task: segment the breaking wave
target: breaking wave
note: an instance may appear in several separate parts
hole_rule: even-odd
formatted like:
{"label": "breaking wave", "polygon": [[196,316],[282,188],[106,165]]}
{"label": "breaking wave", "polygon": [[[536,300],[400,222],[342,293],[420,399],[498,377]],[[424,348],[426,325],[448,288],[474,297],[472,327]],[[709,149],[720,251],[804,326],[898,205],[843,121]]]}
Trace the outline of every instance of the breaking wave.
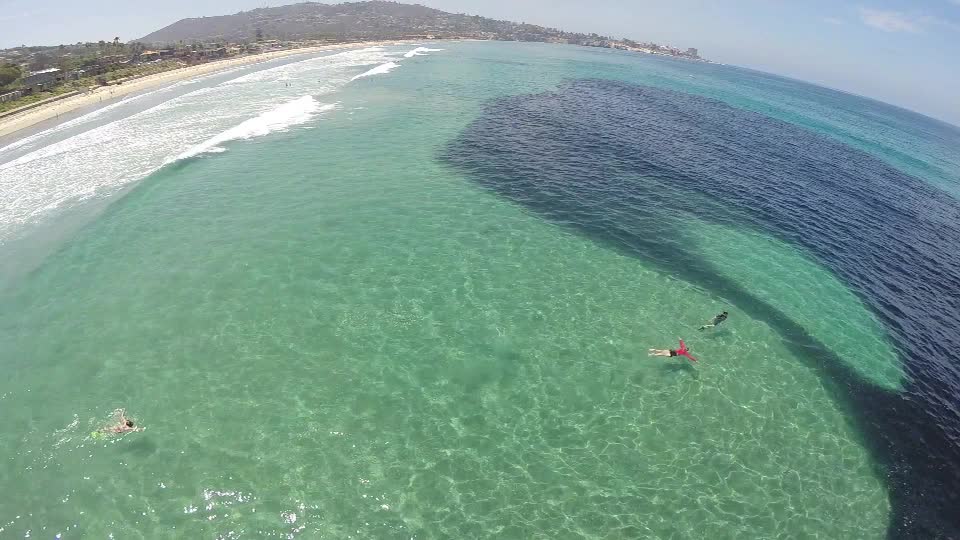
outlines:
{"label": "breaking wave", "polygon": [[404,54],[404,58],[411,58],[415,56],[420,56],[424,55],[429,52],[438,52],[444,49],[435,49],[424,47],[416,47],[416,48]]}
{"label": "breaking wave", "polygon": [[288,102],[241,123],[191,148],[177,156],[173,161],[185,159],[205,153],[214,153],[226,151],[220,145],[228,141],[248,139],[266,135],[273,132],[286,130],[287,128],[307,122],[320,112],[333,109],[335,104],[321,104],[311,96],[304,96],[295,100]]}
{"label": "breaking wave", "polygon": [[375,75],[385,74],[400,66],[399,64],[394,62],[386,62],[375,67],[363,73],[352,78],[351,81]]}

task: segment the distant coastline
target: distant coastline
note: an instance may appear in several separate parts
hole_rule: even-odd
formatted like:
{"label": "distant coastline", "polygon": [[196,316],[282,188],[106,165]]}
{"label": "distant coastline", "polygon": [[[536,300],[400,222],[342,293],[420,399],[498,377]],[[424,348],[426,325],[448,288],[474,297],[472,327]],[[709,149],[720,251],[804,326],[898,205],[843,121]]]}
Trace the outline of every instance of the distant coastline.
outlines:
{"label": "distant coastline", "polygon": [[[216,60],[200,64],[186,66],[100,87],[94,87],[80,93],[74,92],[41,104],[35,104],[19,112],[12,111],[0,117],[0,138],[5,137],[65,114],[111,100],[234,67],[244,66],[296,55],[344,49],[407,43],[417,43],[425,40],[403,39],[356,41],[284,49]],[[578,46],[605,48],[684,59],[683,58],[639,47],[625,46],[619,42],[612,44],[582,44]],[[505,41],[464,37],[443,39],[445,40],[474,41]],[[694,61],[710,62],[699,58]],[[551,44],[564,44],[546,41]]]}
{"label": "distant coastline", "polygon": [[158,86],[222,69],[295,54],[381,43],[399,43],[447,40],[471,40],[562,44],[620,50],[704,62],[697,48],[681,49],[673,46],[561,29],[444,11],[421,5],[379,0],[369,0],[336,4],[306,3],[260,8],[228,15],[182,19],[131,42],[122,43],[119,38],[46,46],[21,46],[0,50],[0,138],[72,111]]}
{"label": "distant coastline", "polygon": [[114,100],[122,97],[235,67],[239,67],[291,56],[344,49],[386,45],[405,41],[389,40],[391,41],[370,41],[333,44],[272,51],[259,54],[229,58],[171,70],[127,81],[121,84],[97,87],[86,92],[73,95],[0,118],[0,137],[4,137],[67,113],[109,100]]}

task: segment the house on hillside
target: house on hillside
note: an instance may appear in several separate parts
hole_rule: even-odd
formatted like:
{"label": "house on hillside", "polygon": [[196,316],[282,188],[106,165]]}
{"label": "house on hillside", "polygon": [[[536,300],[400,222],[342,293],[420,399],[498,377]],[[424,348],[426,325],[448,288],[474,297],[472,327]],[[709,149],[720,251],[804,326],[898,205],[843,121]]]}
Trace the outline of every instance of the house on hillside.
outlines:
{"label": "house on hillside", "polygon": [[160,59],[161,55],[160,51],[148,50],[144,50],[140,55],[140,62],[151,62]]}
{"label": "house on hillside", "polygon": [[66,76],[60,69],[54,68],[47,69],[35,72],[21,79],[21,86],[23,91],[28,94],[35,92],[48,91],[60,84],[64,81]]}
{"label": "house on hillside", "polygon": [[115,55],[105,55],[97,58],[97,65],[105,70],[118,67],[122,64],[128,63],[128,58],[124,55],[119,54]]}
{"label": "house on hillside", "polygon": [[227,51],[226,47],[220,46],[215,46],[213,47],[205,48],[203,51],[205,57],[209,59],[216,59],[225,57],[227,55]]}

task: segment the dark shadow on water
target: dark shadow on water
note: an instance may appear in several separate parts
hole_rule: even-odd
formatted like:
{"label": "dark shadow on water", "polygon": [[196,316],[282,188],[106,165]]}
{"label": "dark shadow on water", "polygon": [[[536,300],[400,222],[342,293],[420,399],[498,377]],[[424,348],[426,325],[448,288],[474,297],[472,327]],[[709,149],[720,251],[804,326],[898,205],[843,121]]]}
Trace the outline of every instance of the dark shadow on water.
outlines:
{"label": "dark shadow on water", "polygon": [[[670,234],[643,236],[620,230],[608,230],[588,225],[573,227],[569,224],[582,218],[578,209],[554,207],[529,207],[561,226],[573,229],[597,242],[630,256],[640,258],[660,271],[697,286],[725,300],[752,319],[765,321],[781,338],[784,345],[797,357],[805,361],[818,372],[826,390],[854,422],[859,441],[870,453],[875,475],[887,483],[891,498],[892,513],[889,537],[894,538],[960,538],[960,512],[954,513],[960,492],[942,490],[943,483],[960,487],[960,471],[943,467],[942,463],[930,459],[927,446],[915,444],[918,439],[932,442],[943,439],[943,433],[927,422],[917,421],[921,416],[918,403],[905,399],[904,395],[882,389],[863,379],[841,358],[787,315],[713,269],[710,263],[694,253],[678,248],[676,238],[683,236],[679,230],[673,230]],[[700,377],[695,367],[683,364],[668,364],[661,369],[672,373],[693,372]],[[946,453],[953,451],[947,446],[940,449]]]}
{"label": "dark shadow on water", "polygon": [[630,384],[640,387],[643,387],[646,379],[646,375],[642,372],[639,371],[629,376],[629,380]]}
{"label": "dark shadow on water", "polygon": [[[750,318],[768,323],[791,352],[814,368],[833,400],[847,413],[863,446],[870,452],[875,474],[886,482],[891,498],[892,514],[888,534],[896,538],[960,538],[960,442],[944,431],[924,400],[910,398],[928,391],[918,384],[937,385],[939,380],[914,381],[902,392],[887,391],[862,378],[841,358],[788,315],[725,276],[697,253],[683,247],[697,245],[697,238],[687,238],[673,220],[682,218],[683,210],[664,212],[679,206],[707,221],[731,213],[710,202],[700,206],[687,204],[689,200],[707,201],[721,193],[712,183],[670,172],[648,161],[634,149],[616,146],[629,137],[607,133],[606,111],[596,112],[597,104],[614,94],[612,110],[630,110],[632,104],[645,115],[656,115],[666,107],[671,111],[663,122],[676,121],[678,106],[655,91],[638,91],[638,99],[661,100],[654,106],[616,101],[634,91],[622,84],[591,81],[551,95],[538,102],[538,96],[521,96],[492,103],[481,117],[445,149],[440,159],[486,188],[550,221],[695,286],[726,301]],[[800,236],[791,205],[770,210],[784,213],[784,222],[764,222],[773,218],[761,213],[742,225],[761,229],[767,234]],[[743,118],[697,97],[708,112],[703,122],[729,122],[732,116],[747,130],[770,120],[758,115]],[[811,234],[832,248],[838,242],[820,229],[817,215],[811,215]],[[751,194],[764,186],[743,190],[736,201],[752,212],[759,203]],[[727,329],[691,333],[690,338],[715,339],[730,335]],[[667,363],[660,369],[672,373],[697,370],[693,365]],[[824,143],[824,157],[846,158],[835,143]],[[880,201],[860,210],[868,217],[887,210]],[[880,176],[893,174],[858,154],[859,167],[875,166]],[[725,155],[720,153],[703,173],[709,175]],[[729,190],[743,189],[733,184],[740,176],[721,177],[731,183]],[[636,119],[657,130],[658,119]],[[626,173],[650,180],[638,183],[625,177]],[[924,351],[912,342],[900,350]],[[562,100],[570,102],[570,110],[558,110]],[[730,164],[732,170],[748,172],[741,164]],[[660,135],[668,146],[678,139]],[[795,139],[810,138],[806,133],[792,133]],[[881,316],[890,329],[897,322]],[[905,366],[915,356],[901,356]],[[686,107],[688,98],[676,98]],[[570,122],[578,113],[585,118]],[[643,131],[632,135],[643,140]],[[781,197],[795,196],[786,190]]]}
{"label": "dark shadow on water", "polygon": [[119,450],[123,453],[142,458],[151,456],[158,450],[158,446],[152,439],[141,434],[131,434],[138,437],[137,439],[129,442],[125,441]]}
{"label": "dark shadow on water", "polygon": [[699,371],[694,366],[684,359],[683,361],[673,362],[667,362],[660,367],[661,371],[674,374],[687,374],[692,375],[694,379],[700,379]]}
{"label": "dark shadow on water", "polygon": [[712,340],[723,339],[732,336],[732,332],[728,329],[723,329],[719,330],[705,330],[698,333],[696,337],[699,339]]}

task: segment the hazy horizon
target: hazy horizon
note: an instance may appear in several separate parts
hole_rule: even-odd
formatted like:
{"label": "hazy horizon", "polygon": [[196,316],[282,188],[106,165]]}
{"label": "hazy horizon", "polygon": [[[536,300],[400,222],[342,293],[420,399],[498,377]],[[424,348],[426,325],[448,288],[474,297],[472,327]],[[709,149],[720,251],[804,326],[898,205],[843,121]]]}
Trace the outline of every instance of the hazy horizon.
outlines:
{"label": "hazy horizon", "polygon": [[[960,0],[930,0],[920,3],[897,0],[868,0],[864,2],[815,0],[799,5],[763,0],[744,0],[735,6],[702,0],[679,0],[668,6],[653,2],[546,0],[472,2],[468,0],[420,0],[420,4],[452,12],[460,12],[578,31],[695,48],[711,60],[790,77],[899,106],[960,126],[960,70],[952,67],[960,50]],[[69,43],[114,39],[132,41],[184,18],[231,14],[243,10],[296,3],[284,1],[214,0],[199,3],[173,0],[155,8],[129,5],[118,6],[99,0],[80,5],[59,0],[11,0],[0,20],[6,31],[0,37],[0,47]]]}

